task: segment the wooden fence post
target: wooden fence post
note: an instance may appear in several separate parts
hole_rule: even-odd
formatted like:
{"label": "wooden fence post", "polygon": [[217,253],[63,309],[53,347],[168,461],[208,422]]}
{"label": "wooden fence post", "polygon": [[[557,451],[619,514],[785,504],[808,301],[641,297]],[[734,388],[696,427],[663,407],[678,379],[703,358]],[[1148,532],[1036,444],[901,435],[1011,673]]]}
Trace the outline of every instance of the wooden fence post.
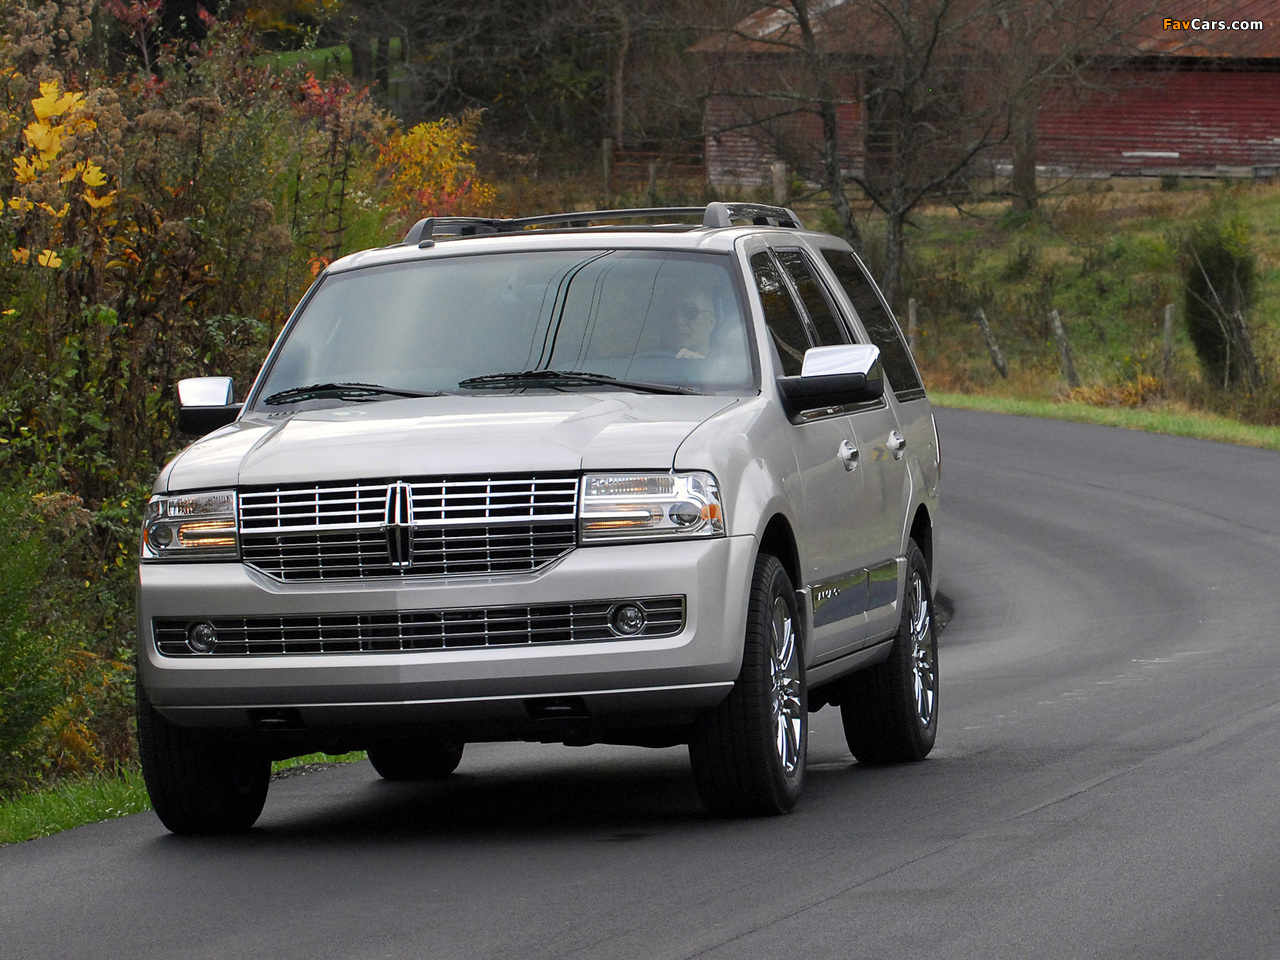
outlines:
{"label": "wooden fence post", "polygon": [[913,356],[916,352],[917,342],[917,302],[915,298],[909,298],[908,303],[908,327],[907,331],[908,347]]}
{"label": "wooden fence post", "polygon": [[1053,333],[1060,352],[1063,372],[1067,379],[1068,384],[1072,389],[1078,388],[1081,384],[1075,368],[1067,337],[1061,319],[1059,311],[1055,309],[1051,312],[1050,317]]}
{"label": "wooden fence post", "polygon": [[614,153],[614,139],[605,137],[602,142],[602,168],[604,187],[605,206],[610,206],[612,195],[612,180]]}
{"label": "wooden fence post", "polygon": [[786,161],[773,161],[771,165],[772,188],[774,205],[786,206],[789,201],[789,169]]}
{"label": "wooden fence post", "polygon": [[1171,303],[1166,305],[1164,312],[1163,339],[1163,386],[1167,391],[1171,378],[1173,351],[1173,339],[1175,315],[1175,305]]}
{"label": "wooden fence post", "polygon": [[997,341],[985,315],[983,308],[979,307],[977,311],[977,320],[983,335],[989,353],[994,366],[1003,378],[1008,378],[1008,368]]}

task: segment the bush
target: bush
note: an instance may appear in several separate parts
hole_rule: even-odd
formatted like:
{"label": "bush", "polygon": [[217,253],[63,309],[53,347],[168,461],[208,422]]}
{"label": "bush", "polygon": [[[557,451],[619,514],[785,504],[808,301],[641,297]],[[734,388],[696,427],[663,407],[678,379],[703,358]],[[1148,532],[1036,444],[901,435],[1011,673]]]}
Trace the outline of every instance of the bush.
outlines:
{"label": "bush", "polygon": [[1252,249],[1247,221],[1239,213],[1226,212],[1219,208],[1189,232],[1183,247],[1183,271],[1185,287],[1184,313],[1189,337],[1194,347],[1207,380],[1225,390],[1238,385],[1254,393],[1261,385],[1261,374],[1254,354],[1247,318],[1257,288],[1257,261]]}
{"label": "bush", "polygon": [[15,488],[0,491],[0,794],[63,774],[96,771],[130,761],[132,754],[132,734],[128,720],[132,689],[132,670],[118,650],[102,653],[90,642],[103,633],[104,611],[112,609],[100,590],[84,579],[85,544],[91,517],[77,496]]}
{"label": "bush", "polygon": [[61,698],[56,668],[63,654],[59,641],[32,628],[31,620],[42,581],[49,562],[37,528],[30,519],[28,497],[9,489],[0,493],[0,611],[0,790],[25,765],[37,740],[41,723]]}

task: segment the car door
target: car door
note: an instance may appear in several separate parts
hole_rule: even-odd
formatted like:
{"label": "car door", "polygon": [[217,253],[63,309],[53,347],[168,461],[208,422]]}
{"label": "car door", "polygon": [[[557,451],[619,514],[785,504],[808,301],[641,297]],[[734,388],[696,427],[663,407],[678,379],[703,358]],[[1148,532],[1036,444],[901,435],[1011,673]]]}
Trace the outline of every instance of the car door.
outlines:
{"label": "car door", "polygon": [[[819,662],[860,644],[865,634],[867,593],[866,562],[860,541],[850,536],[854,520],[863,511],[864,471],[859,469],[859,454],[851,423],[840,407],[801,411],[791,422],[788,431],[798,470],[800,514],[797,520],[803,579],[814,588],[814,636],[810,662]],[[751,269],[764,314],[775,376],[795,376],[800,374],[804,352],[810,347],[824,344],[798,301],[796,289],[772,251],[759,248],[750,254]],[[847,342],[847,334],[827,332],[838,342]]]}
{"label": "car door", "polygon": [[[825,621],[830,590],[851,591],[851,579],[863,577],[863,587],[856,591],[862,600],[865,624],[855,640],[851,634],[831,638],[831,643],[822,645],[825,656],[838,656],[861,646],[864,640],[882,634],[884,622],[895,623],[903,521],[909,481],[903,456],[905,444],[894,406],[887,397],[843,409],[843,416],[853,437],[863,481],[858,501],[839,518],[847,563],[856,561],[857,565],[839,573],[840,580],[833,584],[814,584],[815,622]],[[777,258],[796,292],[811,326],[822,343],[864,341],[861,331],[844,316],[808,250],[798,247],[776,249]],[[848,613],[847,605],[838,612]]]}

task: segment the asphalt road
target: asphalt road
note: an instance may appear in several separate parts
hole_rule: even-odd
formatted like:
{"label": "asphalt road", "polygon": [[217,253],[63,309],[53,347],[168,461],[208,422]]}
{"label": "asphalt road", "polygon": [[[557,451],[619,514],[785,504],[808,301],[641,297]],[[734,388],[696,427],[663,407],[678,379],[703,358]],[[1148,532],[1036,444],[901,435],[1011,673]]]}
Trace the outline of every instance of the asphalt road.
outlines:
{"label": "asphalt road", "polygon": [[684,750],[472,745],[453,779],[441,785],[383,784],[364,763],[277,781],[257,829],[239,839],[172,838],[148,813],[0,850],[0,958],[35,958],[682,958],[1259,958],[1280,956],[1280,487],[1280,454],[1088,426],[941,410],[945,524],[941,538],[942,589],[954,613],[941,641],[942,713],[937,748],[924,763],[883,769],[859,768],[844,749],[838,714],[829,708],[814,715],[807,792],[793,815],[768,820],[717,822],[699,809]]}

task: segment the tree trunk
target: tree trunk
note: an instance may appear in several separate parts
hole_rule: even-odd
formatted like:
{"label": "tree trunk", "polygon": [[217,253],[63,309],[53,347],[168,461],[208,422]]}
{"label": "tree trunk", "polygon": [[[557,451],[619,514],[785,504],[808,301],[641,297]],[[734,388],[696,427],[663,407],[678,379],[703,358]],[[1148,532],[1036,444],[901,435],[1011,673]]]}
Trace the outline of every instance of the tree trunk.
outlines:
{"label": "tree trunk", "polygon": [[624,10],[620,8],[618,14],[620,33],[620,41],[614,68],[612,95],[613,125],[614,141],[620,148],[624,141],[625,119],[625,82],[631,36],[630,22]]}
{"label": "tree trunk", "polygon": [[895,205],[887,212],[885,263],[881,284],[882,292],[892,309],[899,297],[905,240],[904,235],[904,228],[907,211]]}
{"label": "tree trunk", "polygon": [[822,126],[822,151],[824,178],[831,205],[838,218],[845,238],[860,254],[863,250],[862,239],[844,188],[844,178],[839,156],[839,128],[835,92],[830,65],[818,48],[811,21],[808,0],[792,0],[792,8],[801,31],[809,68],[816,86],[816,102]]}
{"label": "tree trunk", "polygon": [[1021,97],[1013,103],[1010,121],[1012,150],[1012,171],[1010,188],[1013,194],[1013,209],[1018,212],[1035,213],[1038,209],[1038,189],[1036,172],[1037,156],[1037,102]]}
{"label": "tree trunk", "polygon": [[844,237],[860,254],[863,250],[862,238],[845,190],[843,173],[840,166],[838,147],[838,122],[833,100],[825,97],[820,106],[823,128],[823,151],[824,175],[831,205],[839,220]]}
{"label": "tree trunk", "polygon": [[348,41],[352,59],[352,72],[355,78],[362,84],[370,84],[373,80],[373,58],[370,45],[372,38],[362,33],[358,33]]}
{"label": "tree trunk", "polygon": [[374,74],[376,86],[381,92],[386,93],[389,89],[389,82],[391,62],[390,47],[390,39],[379,37],[374,39]]}

